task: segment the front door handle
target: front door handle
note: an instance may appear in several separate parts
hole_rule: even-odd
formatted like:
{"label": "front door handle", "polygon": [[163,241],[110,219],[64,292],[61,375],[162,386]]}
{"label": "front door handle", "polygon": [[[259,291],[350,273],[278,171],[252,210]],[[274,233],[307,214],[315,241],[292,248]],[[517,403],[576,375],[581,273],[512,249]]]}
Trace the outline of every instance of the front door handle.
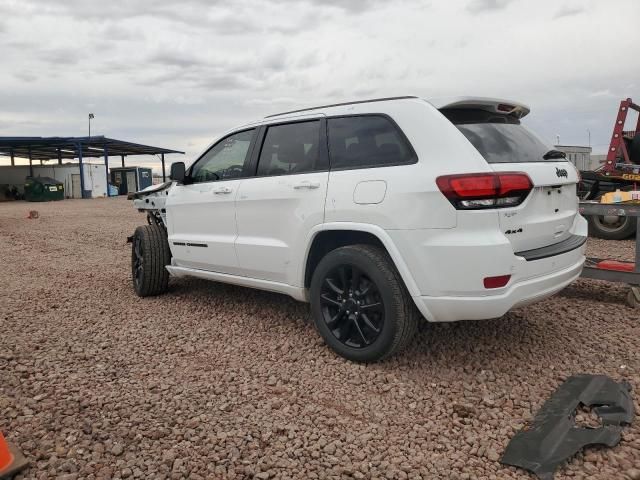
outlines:
{"label": "front door handle", "polygon": [[316,189],[320,187],[320,183],[318,182],[302,181],[302,182],[295,184],[294,184],[293,188],[296,189]]}
{"label": "front door handle", "polygon": [[213,190],[213,193],[216,194],[230,194],[232,191],[232,189],[228,187],[220,187],[218,188]]}

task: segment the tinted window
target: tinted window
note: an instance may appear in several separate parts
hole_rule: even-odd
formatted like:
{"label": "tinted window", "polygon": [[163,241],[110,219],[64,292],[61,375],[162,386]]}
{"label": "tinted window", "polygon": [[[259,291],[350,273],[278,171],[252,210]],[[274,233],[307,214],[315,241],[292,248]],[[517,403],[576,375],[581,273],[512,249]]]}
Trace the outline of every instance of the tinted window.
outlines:
{"label": "tinted window", "polygon": [[555,158],[544,161],[543,157],[551,148],[546,145],[533,133],[521,124],[519,119],[512,116],[471,109],[446,109],[441,112],[454,123],[485,159],[489,163],[538,162],[550,161],[555,162],[563,160]]}
{"label": "tinted window", "polygon": [[248,130],[229,136],[222,140],[214,146],[195,164],[191,173],[191,178],[194,183],[207,182],[235,178],[243,176],[244,170],[244,166],[254,132],[254,130]]}
{"label": "tinted window", "polygon": [[328,119],[329,146],[332,169],[339,168],[351,168],[381,166],[415,162],[416,158],[413,151],[395,125],[387,118],[380,116],[355,116],[347,117]]}
{"label": "tinted window", "polygon": [[311,121],[298,123],[272,126],[268,127],[259,159],[257,172],[258,176],[282,175],[308,172],[322,169],[319,160],[319,153],[321,121]]}

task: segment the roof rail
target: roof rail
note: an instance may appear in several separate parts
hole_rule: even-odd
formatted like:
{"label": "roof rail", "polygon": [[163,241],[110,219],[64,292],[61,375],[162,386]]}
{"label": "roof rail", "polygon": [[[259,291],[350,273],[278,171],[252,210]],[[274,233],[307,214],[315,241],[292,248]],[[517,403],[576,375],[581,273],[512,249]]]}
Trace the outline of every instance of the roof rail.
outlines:
{"label": "roof rail", "polygon": [[340,103],[319,106],[313,107],[290,111],[269,115],[264,118],[270,118],[278,116],[283,115],[302,112],[314,110],[322,108],[326,108],[333,107],[366,103],[387,101],[394,100],[408,99],[412,99],[419,98],[416,96],[400,96],[396,97],[390,97],[373,99]]}

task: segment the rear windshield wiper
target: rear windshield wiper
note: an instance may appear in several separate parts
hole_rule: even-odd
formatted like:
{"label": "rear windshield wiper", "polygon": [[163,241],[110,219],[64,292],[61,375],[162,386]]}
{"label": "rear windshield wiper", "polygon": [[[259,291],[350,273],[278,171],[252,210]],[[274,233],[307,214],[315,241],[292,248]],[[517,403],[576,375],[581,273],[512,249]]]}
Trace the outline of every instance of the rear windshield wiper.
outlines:
{"label": "rear windshield wiper", "polygon": [[543,155],[543,160],[566,158],[566,153],[558,150],[554,150],[552,149]]}

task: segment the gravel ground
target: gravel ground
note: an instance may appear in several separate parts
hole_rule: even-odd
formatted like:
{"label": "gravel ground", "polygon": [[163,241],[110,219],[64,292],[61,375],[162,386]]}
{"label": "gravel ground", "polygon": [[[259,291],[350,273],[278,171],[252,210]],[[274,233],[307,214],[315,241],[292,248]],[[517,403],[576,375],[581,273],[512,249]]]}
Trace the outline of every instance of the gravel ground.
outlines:
{"label": "gravel ground", "polygon": [[[2,281],[0,292],[0,429],[25,452],[32,465],[16,478],[373,478],[522,479],[533,478],[519,469],[502,467],[497,461],[507,443],[567,376],[577,373],[604,373],[640,388],[640,314],[625,305],[625,287],[581,279],[552,299],[511,313],[500,320],[426,326],[406,353],[376,365],[363,366],[340,359],[324,345],[308,321],[308,307],[283,296],[197,280],[173,280],[169,295],[141,300],[134,295],[129,278],[130,249],[125,240],[144,219],[124,198],[39,204],[0,203],[0,242]],[[556,479],[640,479],[640,420],[636,420],[615,449],[586,449],[558,471]],[[632,257],[633,243],[589,240],[590,254],[604,256],[608,247],[621,259]],[[35,208],[41,215],[37,220],[26,219],[28,211]]]}

